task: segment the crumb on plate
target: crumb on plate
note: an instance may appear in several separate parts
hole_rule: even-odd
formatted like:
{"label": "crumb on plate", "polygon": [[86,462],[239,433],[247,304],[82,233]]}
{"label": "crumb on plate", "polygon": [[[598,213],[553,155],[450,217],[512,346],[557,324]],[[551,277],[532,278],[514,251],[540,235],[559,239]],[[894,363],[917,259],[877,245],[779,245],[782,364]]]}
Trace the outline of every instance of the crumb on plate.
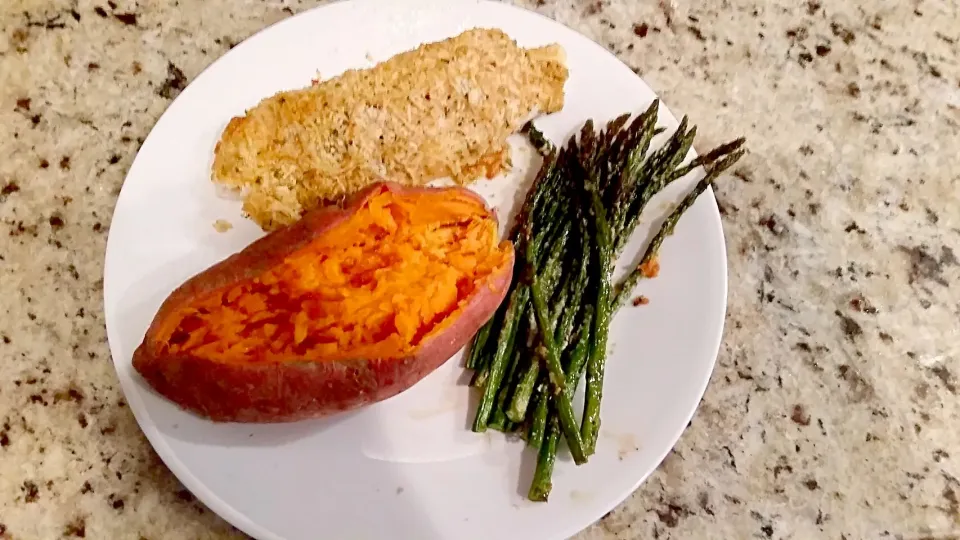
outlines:
{"label": "crumb on plate", "polygon": [[650,279],[658,276],[660,269],[659,257],[657,256],[652,258],[648,261],[642,264],[641,264],[639,268],[644,278]]}

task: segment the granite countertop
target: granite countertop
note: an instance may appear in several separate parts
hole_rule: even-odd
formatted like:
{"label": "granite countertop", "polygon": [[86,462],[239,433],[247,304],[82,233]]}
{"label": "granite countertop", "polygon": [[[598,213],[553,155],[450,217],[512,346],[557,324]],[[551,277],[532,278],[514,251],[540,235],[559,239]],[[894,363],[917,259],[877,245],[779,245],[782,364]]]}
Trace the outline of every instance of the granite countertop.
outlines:
{"label": "granite countertop", "polygon": [[[960,6],[947,0],[835,2],[747,1],[528,0],[520,2],[591,36],[637,70],[674,111],[696,117],[705,146],[744,133],[753,151],[718,188],[730,258],[730,300],[725,339],[711,385],[690,427],[662,466],[631,498],[580,536],[587,539],[706,538],[956,539],[960,533],[960,260],[960,214],[954,201],[960,181]],[[315,5],[295,0],[6,0],[0,7],[0,224],[0,294],[4,299],[0,335],[0,538],[229,538],[242,536],[198,503],[173,477],[148,446],[123,399],[108,351],[102,314],[102,263],[111,212],[126,171],[153,123],[192,78],[232,46],[262,27]]]}

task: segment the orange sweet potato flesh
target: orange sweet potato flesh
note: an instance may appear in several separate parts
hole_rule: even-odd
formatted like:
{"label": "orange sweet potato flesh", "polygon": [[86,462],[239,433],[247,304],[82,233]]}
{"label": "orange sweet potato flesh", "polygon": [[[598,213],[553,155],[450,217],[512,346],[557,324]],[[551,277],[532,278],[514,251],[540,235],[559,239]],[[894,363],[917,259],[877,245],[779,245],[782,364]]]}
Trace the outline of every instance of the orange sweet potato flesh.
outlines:
{"label": "orange sweet potato flesh", "polygon": [[513,272],[513,245],[497,240],[497,218],[478,196],[465,188],[409,188],[382,182],[362,191],[341,207],[314,209],[295,224],[273,232],[183,284],[165,300],[133,358],[134,367],[155,390],[182,407],[216,421],[251,422],[280,422],[323,416],[385,399],[410,387],[454,355],[493,314],[505,296]]}

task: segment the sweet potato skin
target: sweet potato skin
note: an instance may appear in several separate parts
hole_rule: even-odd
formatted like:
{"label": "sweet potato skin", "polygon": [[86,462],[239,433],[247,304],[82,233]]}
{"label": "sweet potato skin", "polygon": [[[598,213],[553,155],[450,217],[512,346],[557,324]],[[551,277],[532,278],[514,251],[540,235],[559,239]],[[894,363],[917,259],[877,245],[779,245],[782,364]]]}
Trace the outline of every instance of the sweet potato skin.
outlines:
{"label": "sweet potato skin", "polygon": [[325,416],[386,399],[406,390],[444,363],[467,343],[481,326],[491,317],[505,297],[513,272],[513,252],[505,264],[492,275],[488,284],[481,287],[468,300],[465,308],[449,327],[426,339],[411,356],[400,358],[357,359],[342,361],[296,361],[262,364],[227,364],[199,358],[189,354],[166,354],[159,351],[157,335],[162,322],[181,306],[195,297],[260,275],[347,218],[370,197],[385,189],[400,194],[429,190],[431,188],[411,188],[392,183],[380,183],[361,191],[340,207],[324,207],[308,213],[294,225],[274,231],[246,248],[186,281],[164,301],[133,356],[134,369],[159,393],[183,408],[214,421],[256,423],[288,422]]}

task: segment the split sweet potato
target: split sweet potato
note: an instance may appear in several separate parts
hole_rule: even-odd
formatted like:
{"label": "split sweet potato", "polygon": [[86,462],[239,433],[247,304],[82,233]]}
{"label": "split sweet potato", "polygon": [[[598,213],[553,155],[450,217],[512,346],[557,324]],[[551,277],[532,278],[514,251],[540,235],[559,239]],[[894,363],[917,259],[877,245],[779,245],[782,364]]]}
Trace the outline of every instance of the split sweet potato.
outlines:
{"label": "split sweet potato", "polygon": [[460,350],[501,304],[511,279],[514,257],[512,244],[499,242],[497,218],[478,196],[464,188],[409,188],[382,182],[359,193],[341,207],[326,207],[308,213],[297,223],[275,231],[184,283],[165,300],[135,353],[133,366],[156,391],[184,408],[216,421],[279,422],[322,416],[386,399],[412,386]]}

